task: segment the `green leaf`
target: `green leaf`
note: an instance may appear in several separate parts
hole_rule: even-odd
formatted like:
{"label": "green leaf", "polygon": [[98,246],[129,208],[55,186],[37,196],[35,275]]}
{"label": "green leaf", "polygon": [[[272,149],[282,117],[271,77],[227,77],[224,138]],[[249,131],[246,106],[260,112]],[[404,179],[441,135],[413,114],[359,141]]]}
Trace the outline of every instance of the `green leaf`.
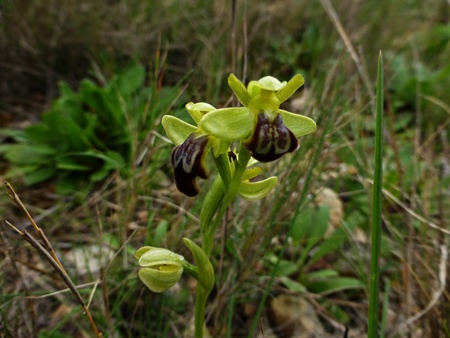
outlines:
{"label": "green leaf", "polygon": [[88,80],[84,80],[81,84],[80,89],[80,95],[84,103],[88,105],[89,109],[93,111],[98,116],[100,129],[108,130],[109,134],[104,136],[110,138],[123,133],[125,123],[124,116],[120,102],[115,92],[109,92],[105,89],[96,86],[95,84]]}
{"label": "green leaf", "polygon": [[282,284],[283,284],[291,291],[301,293],[305,293],[308,291],[306,287],[300,283],[285,276],[280,276],[282,277],[279,277]]}
{"label": "green leaf", "polygon": [[92,182],[98,182],[104,179],[108,176],[111,171],[111,170],[104,167],[102,167],[102,168],[98,170],[89,177],[89,180]]}
{"label": "green leaf", "polygon": [[294,241],[298,241],[303,238],[306,237],[312,225],[312,218],[313,208],[311,207],[306,207],[304,210],[299,213],[298,214],[296,218],[292,221],[291,233],[290,234],[292,238]]}
{"label": "green leaf", "polygon": [[22,142],[26,141],[26,138],[23,131],[22,130],[8,129],[0,129],[0,136],[9,137],[13,138],[14,140],[18,142]]}
{"label": "green leaf", "polygon": [[91,147],[98,148],[96,149],[104,150],[108,149],[108,145],[106,144],[102,138],[102,136],[99,132],[99,128],[98,127],[99,121],[97,116],[92,114],[85,114],[85,117],[86,123],[83,128],[83,132],[86,138],[91,145]]}
{"label": "green leaf", "polygon": [[62,81],[58,83],[58,85],[60,93],[60,97],[63,98],[72,98],[76,97],[76,94],[72,89],[69,84],[63,81]]}
{"label": "green leaf", "polygon": [[100,181],[107,177],[110,172],[114,170],[121,170],[125,165],[124,160],[120,154],[110,151],[105,154],[93,154],[93,156],[103,160],[104,162],[103,167],[90,176],[91,182],[95,182]]}
{"label": "green leaf", "polygon": [[141,87],[143,86],[145,78],[145,69],[142,65],[138,65],[129,69],[115,79],[115,84],[121,95],[128,96],[137,91]]}
{"label": "green leaf", "polygon": [[21,165],[17,167],[14,167],[8,170],[5,176],[6,179],[9,179],[19,177],[23,177],[25,184],[30,185],[42,182],[57,175],[56,170],[52,167],[43,167],[39,164],[34,165]]}
{"label": "green leaf", "polygon": [[384,94],[383,65],[383,58],[380,50],[378,61],[377,76],[376,103],[376,127],[375,138],[374,161],[374,172],[373,195],[372,201],[371,246],[371,264],[369,302],[369,314],[368,337],[376,337],[378,328],[379,316],[379,300],[380,268],[379,264],[380,260],[380,255],[382,212],[383,201],[382,197],[383,175],[383,145],[384,141],[383,130]]}
{"label": "green leaf", "polygon": [[296,241],[303,239],[304,241],[315,243],[322,239],[327,229],[329,221],[329,207],[321,207],[317,208],[311,207],[306,207],[303,211],[299,213],[297,217],[293,220],[293,224],[291,232],[291,237]]}
{"label": "green leaf", "polygon": [[57,152],[54,148],[44,145],[34,144],[36,145],[17,144],[13,144],[6,149],[4,156],[7,160],[14,164],[18,165],[39,164],[45,165],[49,160]]}
{"label": "green leaf", "polygon": [[27,140],[32,142],[33,143],[37,142],[42,143],[51,143],[55,138],[55,133],[51,130],[47,124],[42,123],[39,123],[32,125],[25,129],[24,134],[26,136]]}
{"label": "green leaf", "polygon": [[340,274],[335,270],[331,269],[321,269],[321,270],[310,272],[307,275],[309,280],[315,280],[324,279],[337,276]]}
{"label": "green leaf", "polygon": [[315,252],[309,260],[307,264],[308,266],[313,264],[326,255],[336,250],[340,250],[340,249],[344,244],[347,239],[348,238],[346,234],[342,229],[343,228],[338,228],[327,238],[323,241]]}
{"label": "green leaf", "polygon": [[71,87],[65,82],[59,82],[60,97],[53,102],[50,112],[44,113],[42,120],[46,124],[46,115],[49,113],[64,115],[72,119],[77,122],[80,126],[84,126],[84,121],[86,114],[83,105],[85,104],[81,99],[80,95],[72,91]]}
{"label": "green leaf", "polygon": [[326,232],[327,231],[330,220],[330,211],[328,206],[321,206],[316,208],[315,207],[312,217],[312,225],[310,234],[311,238],[316,238],[321,240]]}
{"label": "green leaf", "polygon": [[308,259],[309,254],[323,239],[324,234],[327,230],[329,221],[329,211],[328,207],[321,207],[317,208],[311,207],[307,207],[306,209],[299,213],[297,217],[293,221],[291,235],[294,240],[300,240],[302,244],[301,254],[297,262],[298,262],[299,267],[304,267],[311,262]]}
{"label": "green leaf", "polygon": [[28,185],[32,185],[38,183],[43,182],[54,177],[56,177],[57,173],[56,169],[53,167],[44,167],[32,173],[26,175],[25,178],[25,183]]}
{"label": "green leaf", "polygon": [[[297,272],[298,272],[298,267],[296,263],[288,260],[285,260],[281,259],[278,265],[278,267],[276,271],[276,275],[279,276],[289,276]],[[279,258],[274,254],[270,253],[264,257],[265,262],[270,266],[274,266]]]}
{"label": "green leaf", "polygon": [[77,151],[89,148],[90,147],[90,143],[84,132],[84,127],[80,125],[69,115],[62,111],[52,111],[45,114],[44,123],[28,127],[25,133],[29,136],[30,140],[36,141],[40,141],[43,143],[50,144],[61,151]]}
{"label": "green leaf", "polygon": [[62,125],[61,130],[64,136],[68,149],[66,150],[74,151],[78,151],[90,148],[91,146],[85,135],[83,128],[79,125],[71,118],[67,116],[61,116],[59,123]]}
{"label": "green leaf", "polygon": [[209,259],[201,248],[191,240],[187,238],[182,238],[185,244],[194,256],[194,259],[198,268],[199,276],[199,281],[202,285],[207,295],[211,291],[214,285],[215,280],[214,271],[213,267]]}
{"label": "green leaf", "polygon": [[58,158],[56,168],[61,170],[80,171],[87,171],[92,170],[92,167],[78,163],[75,159],[70,157],[64,156],[65,157],[60,157]]}
{"label": "green leaf", "polygon": [[349,323],[351,319],[349,315],[346,310],[345,310],[340,306],[336,304],[337,303],[332,301],[327,301],[325,298],[324,301],[320,304],[325,307],[330,314],[332,314],[333,318],[343,324],[347,324]]}
{"label": "green leaf", "polygon": [[364,283],[359,280],[354,278],[344,277],[332,277],[332,278],[321,280],[314,280],[310,282],[305,283],[307,288],[310,292],[319,293],[323,295],[345,290],[352,289],[364,288],[365,287]]}
{"label": "green leaf", "polygon": [[88,151],[69,153],[64,156],[58,157],[57,162],[57,168],[62,170],[75,171],[93,171],[89,178],[90,182],[96,182],[105,178],[112,170],[121,170],[125,165],[125,161],[122,156],[118,153],[111,151],[104,153],[100,153],[89,150]]}
{"label": "green leaf", "polygon": [[29,165],[25,165],[17,166],[11,168],[7,171],[6,178],[11,178],[17,176],[21,176],[25,175],[30,174],[40,169],[41,165],[42,164],[33,164]]}

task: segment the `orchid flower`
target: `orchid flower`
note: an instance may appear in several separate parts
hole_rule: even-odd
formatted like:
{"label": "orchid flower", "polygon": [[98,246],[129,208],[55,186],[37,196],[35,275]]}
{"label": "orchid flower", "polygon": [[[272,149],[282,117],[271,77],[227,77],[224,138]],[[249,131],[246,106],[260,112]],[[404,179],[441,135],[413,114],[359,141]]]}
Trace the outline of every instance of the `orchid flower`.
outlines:
{"label": "orchid flower", "polygon": [[[181,120],[173,116],[165,115],[162,120],[162,124],[168,137],[175,145],[171,157],[171,161],[174,168],[175,183],[179,191],[190,197],[198,195],[199,190],[196,181],[197,177],[204,179],[208,177],[206,169],[205,159],[212,147],[215,157],[221,153],[225,153],[228,148],[230,142],[225,142],[218,138],[212,137],[197,127]],[[197,103],[189,102],[185,107],[193,119],[198,124],[207,113],[216,110],[213,106],[207,103],[201,102]]]}
{"label": "orchid flower", "polygon": [[[205,161],[207,155],[211,149],[214,156],[217,157],[222,154],[228,154],[229,146],[231,142],[209,135],[200,128],[185,122],[173,116],[167,115],[162,118],[163,126],[170,140],[176,145],[171,154],[171,162],[174,168],[174,176],[176,185],[179,191],[190,197],[196,196],[199,191],[196,181],[198,177],[204,179],[208,178]],[[249,180],[253,179],[262,172],[262,168],[248,168],[238,189],[239,195],[249,200],[256,200],[265,197],[272,189],[276,185],[277,177],[270,177],[260,181],[252,182]],[[197,124],[208,114],[216,110],[212,105],[203,102],[195,103],[190,102],[185,106],[191,116]],[[230,158],[230,166],[229,170],[232,171],[233,166]],[[250,163],[255,164],[256,160]]]}
{"label": "orchid flower", "polygon": [[220,139],[228,141],[243,141],[243,144],[254,158],[261,162],[268,162],[276,160],[286,153],[294,151],[298,148],[298,137],[303,136],[316,130],[316,123],[308,117],[292,113],[279,108],[280,104],[290,97],[305,82],[300,74],[294,76],[289,82],[282,82],[271,76],[264,77],[257,81],[251,81],[246,88],[232,73],[228,79],[228,84],[244,107],[225,108],[212,111],[201,119],[199,126],[206,133]]}

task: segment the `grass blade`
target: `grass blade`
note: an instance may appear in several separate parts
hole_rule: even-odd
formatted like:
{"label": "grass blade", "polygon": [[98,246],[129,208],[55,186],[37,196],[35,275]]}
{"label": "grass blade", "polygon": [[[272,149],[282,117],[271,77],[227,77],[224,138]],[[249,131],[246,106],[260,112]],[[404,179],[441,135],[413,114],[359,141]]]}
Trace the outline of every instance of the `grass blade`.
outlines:
{"label": "grass blade", "polygon": [[369,301],[368,338],[376,338],[378,335],[378,318],[379,296],[379,262],[381,235],[382,198],[382,141],[383,103],[383,63],[381,51],[380,52],[378,62],[376,98],[376,119],[374,169],[374,180],[372,206],[372,235],[371,262],[370,295]]}

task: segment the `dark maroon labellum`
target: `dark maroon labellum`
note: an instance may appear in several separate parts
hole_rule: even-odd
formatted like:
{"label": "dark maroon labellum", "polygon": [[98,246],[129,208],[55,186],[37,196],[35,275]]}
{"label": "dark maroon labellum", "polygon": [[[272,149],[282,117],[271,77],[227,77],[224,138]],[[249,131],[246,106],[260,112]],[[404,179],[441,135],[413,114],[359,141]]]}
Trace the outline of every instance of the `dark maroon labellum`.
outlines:
{"label": "dark maroon labellum", "polygon": [[174,176],[176,185],[179,191],[190,197],[196,196],[198,194],[199,190],[196,184],[196,178],[199,177],[206,180],[207,175],[204,163],[205,150],[209,140],[207,136],[201,136],[196,139],[194,134],[191,134],[182,144],[174,148],[171,155],[171,161],[174,168]]}
{"label": "dark maroon labellum", "polygon": [[263,113],[258,114],[258,119],[253,133],[249,139],[244,144],[244,145],[250,153],[252,157],[261,162],[268,162],[276,160],[286,153],[294,151],[298,148],[298,141],[294,134],[284,125],[281,115],[277,114],[276,118],[272,121],[269,120],[268,114],[263,112]]}

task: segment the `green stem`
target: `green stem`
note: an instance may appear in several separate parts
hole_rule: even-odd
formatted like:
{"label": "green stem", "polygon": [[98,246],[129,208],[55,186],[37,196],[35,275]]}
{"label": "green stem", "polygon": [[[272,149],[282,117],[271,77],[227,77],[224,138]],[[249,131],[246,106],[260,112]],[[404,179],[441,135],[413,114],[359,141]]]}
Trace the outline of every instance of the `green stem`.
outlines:
{"label": "green stem", "polygon": [[371,261],[370,296],[369,301],[368,338],[376,338],[378,334],[379,290],[379,259],[380,253],[381,231],[382,199],[382,132],[383,110],[383,64],[382,55],[380,51],[378,62],[377,80],[376,113],[375,151],[374,162],[375,162],[374,175],[372,217],[372,238]]}
{"label": "green stem", "polygon": [[216,232],[217,228],[226,212],[229,206],[233,201],[237,195],[242,179],[244,173],[246,169],[251,156],[247,150],[242,146],[239,154],[239,158],[235,165],[235,169],[228,189],[225,194],[219,207],[216,215],[210,226],[206,229],[206,233],[204,235],[202,248],[208,257],[210,256],[212,248],[212,244],[215,232]]}
{"label": "green stem", "polygon": [[222,180],[223,184],[226,189],[229,187],[232,178],[231,175],[230,164],[228,155],[226,154],[222,154],[217,157],[217,158],[213,156],[214,160],[220,176]]}
{"label": "green stem", "polygon": [[206,292],[203,287],[199,282],[197,285],[195,304],[195,338],[203,338],[204,329],[204,325],[205,311],[206,303],[209,293]]}
{"label": "green stem", "polygon": [[[218,167],[222,184],[212,188],[217,189],[222,189],[215,192],[211,190],[211,197],[216,201],[208,206],[216,209],[214,210],[202,210],[201,216],[212,218],[211,215],[215,215],[210,224],[205,224],[201,218],[202,230],[202,249],[208,258],[211,254],[214,236],[218,226],[229,206],[237,195],[242,179],[242,177],[246,169],[251,156],[245,148],[241,147],[239,154],[239,158],[235,163],[234,173],[231,175],[229,164],[224,162],[225,159],[229,160],[225,157],[220,157],[215,160]],[[205,290],[202,285],[198,282],[197,287],[195,303],[195,338],[203,338],[204,322],[206,302],[210,291]],[[224,186],[226,191],[222,198]],[[220,204],[218,200],[220,194]]]}
{"label": "green stem", "polygon": [[199,278],[199,271],[198,267],[186,261],[183,261],[183,272],[184,272],[195,278],[197,281]]}
{"label": "green stem", "polygon": [[223,198],[225,192],[225,188],[222,180],[220,175],[218,175],[213,182],[210,189],[207,193],[203,202],[200,215],[200,227],[203,238],[206,232],[209,227],[214,216]]}

